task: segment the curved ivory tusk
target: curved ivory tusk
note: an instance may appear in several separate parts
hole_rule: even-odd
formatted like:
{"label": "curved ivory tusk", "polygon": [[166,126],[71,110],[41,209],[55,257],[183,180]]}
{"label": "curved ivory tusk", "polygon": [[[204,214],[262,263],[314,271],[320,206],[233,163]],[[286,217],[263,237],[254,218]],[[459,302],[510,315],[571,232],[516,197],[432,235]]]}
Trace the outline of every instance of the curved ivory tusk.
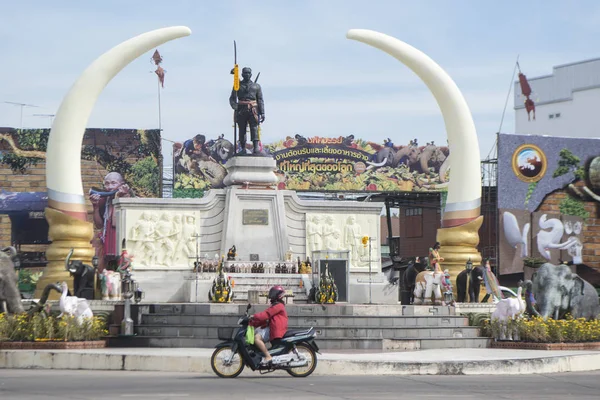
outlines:
{"label": "curved ivory tusk", "polygon": [[128,64],[153,48],[171,40],[190,35],[192,30],[183,26],[177,26],[150,31],[123,42],[102,55],[87,68],[73,85],[63,100],[56,114],[47,145],[46,162],[46,175],[49,206],[79,219],[86,220],[86,210],[81,175],[81,148],[87,122],[98,97],[106,85]]}
{"label": "curved ivory tusk", "polygon": [[450,148],[452,155],[451,169],[454,179],[450,179],[447,200],[443,216],[442,227],[458,226],[475,219],[480,215],[481,195],[480,156],[478,141],[474,124],[469,108],[462,94],[450,76],[436,63],[426,55],[417,49],[397,39],[375,31],[356,29],[348,30],[347,38],[363,42],[379,49],[393,56],[416,73],[428,87],[436,99],[444,118]]}
{"label": "curved ivory tusk", "polygon": [[379,163],[373,162],[367,162],[368,165],[369,163],[369,167],[366,168],[369,169],[375,167],[380,167],[386,165],[388,158],[389,157],[385,157],[383,161]]}

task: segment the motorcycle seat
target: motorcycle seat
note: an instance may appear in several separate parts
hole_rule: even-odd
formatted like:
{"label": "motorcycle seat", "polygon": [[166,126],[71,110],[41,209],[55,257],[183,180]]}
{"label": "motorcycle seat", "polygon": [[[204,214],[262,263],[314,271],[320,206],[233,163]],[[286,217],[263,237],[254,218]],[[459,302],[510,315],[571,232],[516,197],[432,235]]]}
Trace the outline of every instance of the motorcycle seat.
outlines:
{"label": "motorcycle seat", "polygon": [[310,329],[293,329],[289,330],[284,334],[283,338],[286,338],[294,336],[304,335],[308,334],[311,330],[313,328],[308,328]]}

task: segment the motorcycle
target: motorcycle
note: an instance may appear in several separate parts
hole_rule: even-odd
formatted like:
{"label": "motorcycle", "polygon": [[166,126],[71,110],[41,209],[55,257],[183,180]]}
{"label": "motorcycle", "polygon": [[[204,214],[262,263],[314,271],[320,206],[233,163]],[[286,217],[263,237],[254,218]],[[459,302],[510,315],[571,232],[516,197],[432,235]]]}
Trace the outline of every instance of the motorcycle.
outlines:
{"label": "motorcycle", "polygon": [[307,377],[313,373],[317,365],[317,354],[320,350],[314,340],[317,334],[314,328],[287,331],[283,338],[272,342],[272,346],[269,352],[273,359],[270,364],[262,364],[262,352],[252,344],[247,344],[246,335],[249,323],[249,312],[252,304],[248,304],[245,315],[240,317],[238,321],[239,328],[218,328],[218,336],[223,342],[218,344],[211,358],[211,366],[216,375],[222,378],[234,378],[241,374],[246,366],[263,374],[269,373],[278,370],[284,370],[293,377]]}

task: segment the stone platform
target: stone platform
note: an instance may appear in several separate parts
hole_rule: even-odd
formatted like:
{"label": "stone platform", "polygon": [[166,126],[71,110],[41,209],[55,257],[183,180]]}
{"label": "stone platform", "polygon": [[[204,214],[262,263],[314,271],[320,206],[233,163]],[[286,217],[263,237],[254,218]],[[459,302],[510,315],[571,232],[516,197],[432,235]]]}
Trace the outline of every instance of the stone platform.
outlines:
{"label": "stone platform", "polygon": [[[468,326],[468,318],[455,314],[455,307],[445,306],[360,305],[344,304],[321,305],[311,304],[288,304],[286,308],[289,316],[289,329],[315,327],[318,333],[319,346],[324,349],[348,349],[409,350],[451,348],[487,348],[490,339],[480,337],[478,328]],[[134,305],[132,312],[135,323],[135,338],[110,338],[109,347],[212,347],[218,343],[218,327],[235,327],[239,316],[244,314],[246,305],[230,304],[144,304]],[[255,313],[266,309],[267,304],[254,305],[251,312]]]}

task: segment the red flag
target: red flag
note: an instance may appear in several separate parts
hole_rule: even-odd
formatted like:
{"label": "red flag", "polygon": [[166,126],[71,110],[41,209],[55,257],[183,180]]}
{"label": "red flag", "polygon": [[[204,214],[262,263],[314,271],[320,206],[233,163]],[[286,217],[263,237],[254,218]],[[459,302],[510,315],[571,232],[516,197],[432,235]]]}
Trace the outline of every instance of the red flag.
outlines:
{"label": "red flag", "polygon": [[162,67],[158,66],[158,67],[155,71],[155,72],[157,75],[162,87],[164,88],[164,85],[165,71]]}
{"label": "red flag", "polygon": [[155,50],[155,51],[152,57],[153,62],[158,66],[163,60],[158,50]]}
{"label": "red flag", "polygon": [[530,86],[525,75],[521,73],[519,73],[519,79],[522,92],[523,95],[527,97],[531,96],[532,91]]}
{"label": "red flag", "polygon": [[518,76],[523,96],[526,98],[525,103],[525,107],[527,111],[528,115],[528,120],[531,120],[530,113],[533,112],[533,118],[535,121],[535,105],[534,101],[530,97],[531,93],[532,95],[532,90],[529,84],[525,75],[520,72]]}

